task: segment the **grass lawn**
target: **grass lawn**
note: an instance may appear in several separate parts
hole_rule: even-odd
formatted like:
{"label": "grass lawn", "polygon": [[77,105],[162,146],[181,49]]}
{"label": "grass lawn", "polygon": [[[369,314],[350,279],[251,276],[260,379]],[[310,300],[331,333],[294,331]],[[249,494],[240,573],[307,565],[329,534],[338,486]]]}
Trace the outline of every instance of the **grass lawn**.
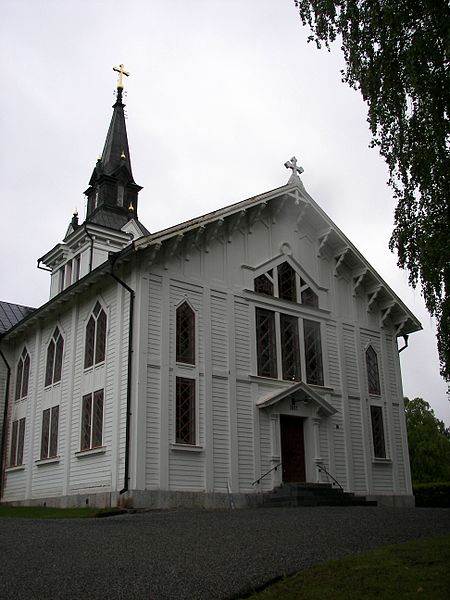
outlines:
{"label": "grass lawn", "polygon": [[291,577],[287,577],[262,591],[251,595],[250,600],[321,600],[325,599],[335,600],[386,599],[393,600],[419,598],[430,600],[442,600],[450,598],[450,536],[430,539],[422,539],[398,545],[387,546],[359,555],[326,563],[309,569]]}
{"label": "grass lawn", "polygon": [[22,507],[4,506],[0,506],[0,517],[29,518],[37,519],[58,518],[77,518],[96,517],[100,515],[107,510],[93,507],[69,508],[57,508],[38,506]]}

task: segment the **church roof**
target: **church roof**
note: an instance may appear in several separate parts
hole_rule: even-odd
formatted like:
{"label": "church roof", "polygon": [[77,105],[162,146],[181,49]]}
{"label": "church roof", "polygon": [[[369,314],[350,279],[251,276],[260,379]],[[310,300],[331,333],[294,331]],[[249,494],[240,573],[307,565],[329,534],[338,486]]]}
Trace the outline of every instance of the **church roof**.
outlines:
{"label": "church roof", "polygon": [[13,329],[18,333],[21,329],[54,311],[71,297],[100,282],[105,276],[109,278],[114,265],[132,262],[138,252],[144,251],[148,253],[148,266],[162,258],[166,260],[184,249],[188,253],[191,248],[197,248],[202,242],[206,249],[214,239],[231,241],[233,232],[243,225],[251,229],[256,221],[266,217],[275,219],[287,202],[293,203],[297,212],[296,222],[292,224],[297,227],[305,221],[315,230],[318,241],[318,256],[332,260],[336,277],[344,272],[352,281],[354,295],[366,294],[369,312],[378,306],[381,326],[388,320],[394,324],[396,335],[405,335],[422,329],[420,322],[362,255],[312,198],[305,189],[299,177],[294,172],[287,184],[272,190],[152,234],[146,235],[132,242],[79,281],[67,288],[33,313]]}
{"label": "church roof", "polygon": [[35,309],[30,307],[2,301],[0,301],[0,334],[3,334],[14,326],[20,321],[28,315],[35,311]]}

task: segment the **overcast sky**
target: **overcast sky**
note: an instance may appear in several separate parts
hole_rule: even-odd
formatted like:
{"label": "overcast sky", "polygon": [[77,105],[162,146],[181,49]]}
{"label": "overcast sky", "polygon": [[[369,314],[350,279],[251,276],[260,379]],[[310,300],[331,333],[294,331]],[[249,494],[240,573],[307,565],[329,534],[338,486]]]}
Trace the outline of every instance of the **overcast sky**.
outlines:
{"label": "overcast sky", "polygon": [[116,78],[111,67],[123,63],[131,75],[125,82],[128,135],[134,178],[144,188],[140,194],[139,219],[153,232],[285,184],[290,174],[282,165],[295,154],[305,171],[301,177],[307,190],[420,320],[425,330],[411,336],[409,348],[401,354],[405,396],[425,398],[440,418],[450,425],[450,404],[439,372],[434,325],[426,311],[420,293],[409,288],[407,273],[396,268],[396,258],[388,249],[395,204],[387,181],[387,168],[376,150],[368,149],[370,135],[366,121],[366,108],[359,94],[341,83],[342,58],[338,47],[330,54],[306,42],[309,31],[302,27],[292,0],[0,0],[1,111],[0,164],[1,206],[0,299],[36,307],[48,300],[49,274],[36,268],[36,260],[63,238],[74,208],[85,218],[84,194],[97,157],[101,153],[112,111]]}

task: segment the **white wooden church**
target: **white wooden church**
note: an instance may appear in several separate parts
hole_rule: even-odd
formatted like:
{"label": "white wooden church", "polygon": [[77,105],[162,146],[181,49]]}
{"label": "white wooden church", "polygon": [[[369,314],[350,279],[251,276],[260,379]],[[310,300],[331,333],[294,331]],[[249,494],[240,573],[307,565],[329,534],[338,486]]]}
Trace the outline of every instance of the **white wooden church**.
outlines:
{"label": "white wooden church", "polygon": [[253,505],[282,482],[320,483],[335,480],[346,490],[391,505],[413,504],[398,351],[407,335],[422,328],[415,317],[305,190],[295,158],[285,163],[292,173],[286,185],[151,235],[138,219],[138,186],[133,179],[124,115],[121,73],[105,146],[88,183],[86,219],[80,224],[75,213],[64,239],[38,260],[50,275],[50,301],[33,311],[24,311],[0,336],[4,417],[1,468],[1,500],[5,502],[62,506],[78,505],[156,507],[190,506],[219,507]]}

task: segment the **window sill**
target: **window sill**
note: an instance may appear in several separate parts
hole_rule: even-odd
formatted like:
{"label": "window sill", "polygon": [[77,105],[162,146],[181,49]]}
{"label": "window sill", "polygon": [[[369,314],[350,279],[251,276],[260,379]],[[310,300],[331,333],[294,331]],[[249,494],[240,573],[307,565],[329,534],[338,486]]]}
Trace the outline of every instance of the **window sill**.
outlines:
{"label": "window sill", "polygon": [[21,465],[7,467],[5,471],[8,473],[11,472],[16,472],[25,470],[25,465],[23,464]]}
{"label": "window sill", "polygon": [[101,454],[104,454],[106,451],[106,446],[100,446],[102,447],[95,448],[79,451],[75,453],[76,458],[83,458],[89,456]]}
{"label": "window sill", "polygon": [[374,457],[373,459],[372,457],[372,463],[375,464],[391,464],[392,462],[393,461],[389,458],[378,458]]}
{"label": "window sill", "polygon": [[202,452],[204,448],[203,447],[203,446],[184,444],[178,443],[171,443],[170,447],[171,447],[172,450],[179,451],[198,452]]}
{"label": "window sill", "polygon": [[43,465],[59,463],[60,461],[60,457],[58,456],[54,457],[52,457],[41,459],[36,460],[35,462],[36,466],[43,466]]}

